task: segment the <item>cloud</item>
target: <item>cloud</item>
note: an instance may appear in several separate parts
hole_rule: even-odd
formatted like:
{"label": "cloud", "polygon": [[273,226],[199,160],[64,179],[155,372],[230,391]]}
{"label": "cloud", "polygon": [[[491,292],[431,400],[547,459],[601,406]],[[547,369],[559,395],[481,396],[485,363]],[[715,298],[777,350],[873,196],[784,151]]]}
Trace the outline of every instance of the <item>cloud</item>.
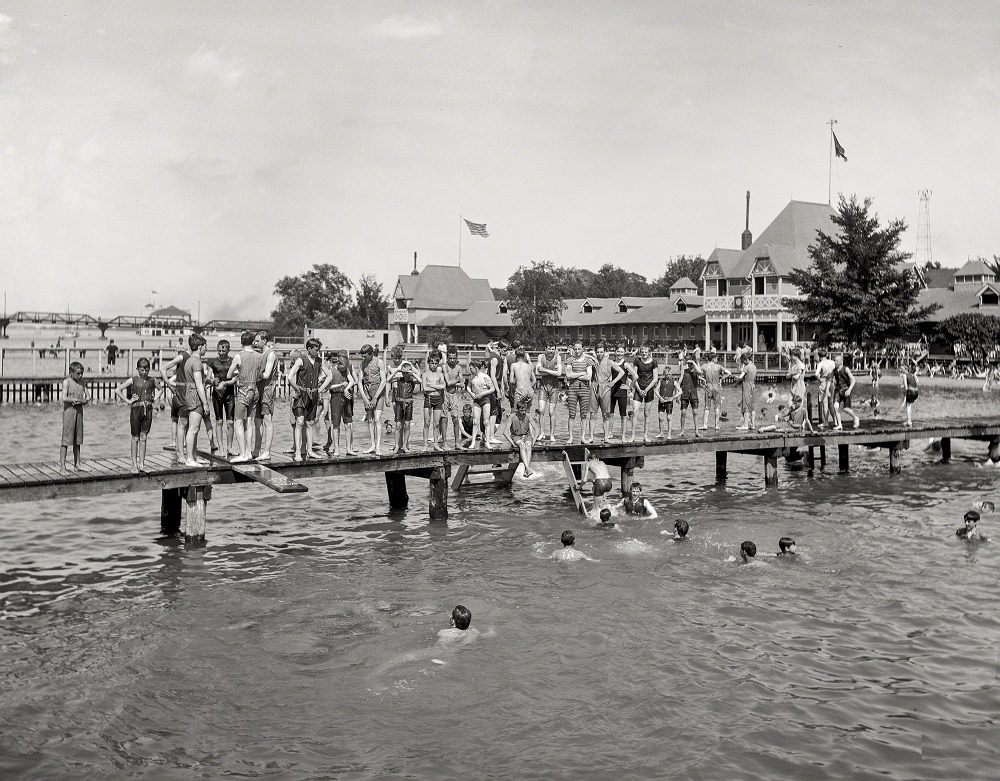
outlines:
{"label": "cloud", "polygon": [[221,52],[202,47],[188,58],[184,65],[180,81],[182,89],[196,96],[202,97],[233,89],[238,86],[245,74],[241,62],[236,58],[225,59]]}
{"label": "cloud", "polygon": [[443,35],[443,28],[440,22],[432,21],[421,21],[409,14],[395,14],[386,18],[374,28],[373,33],[376,37],[398,40],[410,40],[420,38]]}
{"label": "cloud", "polygon": [[6,35],[11,29],[13,25],[13,18],[5,14],[0,13],[0,35]]}

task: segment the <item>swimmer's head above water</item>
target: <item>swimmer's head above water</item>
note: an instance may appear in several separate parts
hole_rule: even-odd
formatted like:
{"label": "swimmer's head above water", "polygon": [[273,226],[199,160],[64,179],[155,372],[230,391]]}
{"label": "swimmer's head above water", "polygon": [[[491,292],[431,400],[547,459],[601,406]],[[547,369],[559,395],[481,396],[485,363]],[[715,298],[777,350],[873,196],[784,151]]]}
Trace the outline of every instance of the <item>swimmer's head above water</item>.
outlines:
{"label": "swimmer's head above water", "polygon": [[471,610],[460,604],[455,607],[452,612],[451,617],[452,624],[458,629],[463,630],[467,630],[471,624],[472,616]]}
{"label": "swimmer's head above water", "polygon": [[602,508],[599,514],[600,526],[615,526],[614,522],[611,520],[612,516],[611,509],[606,507]]}
{"label": "swimmer's head above water", "polygon": [[677,519],[674,524],[675,536],[676,539],[684,539],[689,531],[689,526],[688,522],[682,519]]}
{"label": "swimmer's head above water", "polygon": [[561,541],[564,547],[572,547],[575,543],[575,533],[571,530],[565,530],[561,535]]}
{"label": "swimmer's head above water", "polygon": [[755,544],[751,541],[745,541],[741,543],[740,554],[743,562],[747,562],[756,556],[757,549]]}
{"label": "swimmer's head above water", "polygon": [[779,539],[779,551],[778,556],[785,555],[795,555],[796,553],[795,546],[796,548],[796,543],[794,539],[788,536],[784,536]]}

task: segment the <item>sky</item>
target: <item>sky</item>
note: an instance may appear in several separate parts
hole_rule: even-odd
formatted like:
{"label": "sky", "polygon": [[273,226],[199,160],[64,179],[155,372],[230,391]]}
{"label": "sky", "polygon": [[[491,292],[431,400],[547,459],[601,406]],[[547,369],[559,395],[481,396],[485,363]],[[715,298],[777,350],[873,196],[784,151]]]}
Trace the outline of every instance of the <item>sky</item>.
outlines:
{"label": "sky", "polygon": [[[832,192],[871,198],[881,220],[905,219],[904,250],[916,251],[920,190],[929,188],[933,259],[948,266],[1000,252],[1000,49],[996,42],[1000,5],[985,2],[628,2],[257,2],[0,2],[0,280],[9,310],[74,311],[96,315],[139,314],[145,304],[176,305],[206,319],[269,316],[275,281],[330,262],[354,280],[373,273],[391,293],[397,275],[417,265],[459,263],[472,275],[502,286],[515,269],[538,259],[595,269],[609,262],[654,278],[672,256],[740,247],[747,189],[751,191],[750,228],[757,236],[790,199],[827,202],[831,119],[848,159],[832,164]],[[489,239],[462,233],[460,216],[488,225]]]}

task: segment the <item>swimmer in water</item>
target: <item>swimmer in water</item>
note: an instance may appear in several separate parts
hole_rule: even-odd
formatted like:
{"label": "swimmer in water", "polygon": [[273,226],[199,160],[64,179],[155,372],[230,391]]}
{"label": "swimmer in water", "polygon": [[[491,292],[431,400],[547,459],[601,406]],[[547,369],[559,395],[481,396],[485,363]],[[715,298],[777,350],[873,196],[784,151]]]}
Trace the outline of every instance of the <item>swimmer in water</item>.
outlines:
{"label": "swimmer in water", "polygon": [[584,553],[575,549],[575,533],[571,530],[567,530],[561,533],[561,540],[563,547],[553,552],[549,557],[555,560],[562,562],[569,562],[581,560],[585,560],[596,561]]}
{"label": "swimmer in water", "polygon": [[440,630],[437,634],[439,645],[446,644],[450,646],[456,643],[466,644],[478,637],[478,630],[471,627],[472,615],[471,610],[460,604],[453,609],[451,616],[451,627]]}
{"label": "swimmer in water", "polygon": [[[436,665],[446,665],[442,658],[436,658],[438,654],[445,655],[470,644],[480,636],[478,630],[471,627],[472,613],[465,605],[456,605],[451,614],[451,627],[438,631],[435,646],[405,653],[393,658],[378,668],[373,674],[373,679],[379,679],[388,671],[404,664],[429,660]],[[494,633],[490,629],[485,636],[490,636]]]}
{"label": "swimmer in water", "polygon": [[745,541],[741,543],[740,552],[741,561],[745,564],[749,563],[755,559],[757,551],[756,546],[752,541]]}
{"label": "swimmer in water", "polygon": [[642,496],[642,485],[637,481],[631,485],[629,492],[613,509],[613,513],[654,519],[658,517],[657,513],[648,500]]}
{"label": "swimmer in water", "polygon": [[613,485],[610,473],[606,464],[596,455],[588,450],[587,457],[580,483],[581,488],[588,480],[588,476],[592,475],[594,502],[594,512],[599,514],[600,510],[608,506],[608,500],[607,496]]}
{"label": "swimmer in water", "polygon": [[681,541],[686,539],[689,530],[689,526],[688,522],[682,519],[677,519],[674,524],[674,534],[673,539],[677,541]]}
{"label": "swimmer in water", "polygon": [[978,502],[974,503],[972,508],[978,512],[983,513],[995,513],[995,506],[994,502],[986,500],[987,501]]}
{"label": "swimmer in water", "polygon": [[611,520],[612,516],[610,508],[605,507],[600,510],[599,517],[599,522],[597,525],[598,528],[612,528],[616,526],[615,522]]}
{"label": "swimmer in water", "polygon": [[980,513],[974,510],[971,510],[965,513],[964,518],[965,526],[955,531],[958,538],[968,542],[987,542],[989,539],[978,530],[978,523],[980,519]]}
{"label": "swimmer in water", "polygon": [[779,552],[775,554],[778,557],[797,556],[796,547],[796,542],[792,537],[784,536],[779,539]]}

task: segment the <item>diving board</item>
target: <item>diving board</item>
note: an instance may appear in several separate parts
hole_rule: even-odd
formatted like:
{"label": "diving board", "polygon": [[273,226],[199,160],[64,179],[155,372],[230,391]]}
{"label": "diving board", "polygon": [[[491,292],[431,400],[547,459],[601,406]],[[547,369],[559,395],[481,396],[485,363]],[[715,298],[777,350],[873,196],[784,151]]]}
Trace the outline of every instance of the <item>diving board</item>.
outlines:
{"label": "diving board", "polygon": [[261,484],[278,493],[299,493],[308,491],[307,486],[292,480],[277,471],[258,463],[239,463],[231,465],[233,472],[247,479]]}

